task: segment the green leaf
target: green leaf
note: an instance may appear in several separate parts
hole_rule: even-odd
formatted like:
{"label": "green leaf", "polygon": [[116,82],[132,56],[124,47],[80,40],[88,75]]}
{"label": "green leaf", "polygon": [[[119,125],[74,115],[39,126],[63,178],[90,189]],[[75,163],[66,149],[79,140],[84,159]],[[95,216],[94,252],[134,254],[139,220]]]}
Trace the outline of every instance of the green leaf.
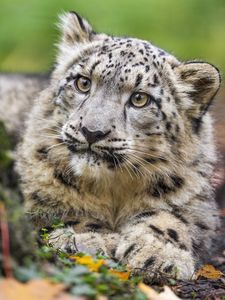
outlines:
{"label": "green leaf", "polygon": [[89,273],[89,271],[85,266],[79,265],[77,266],[72,268],[66,269],[63,271],[58,272],[54,277],[58,282],[63,282],[70,285],[71,284],[79,284],[84,282],[83,276]]}
{"label": "green leaf", "polygon": [[103,284],[98,284],[96,287],[97,291],[102,294],[106,294],[109,290],[110,287],[105,284],[101,283]]}
{"label": "green leaf", "polygon": [[37,270],[36,266],[32,265],[31,266],[26,268],[27,267],[17,267],[15,270],[14,274],[17,279],[22,282],[26,282],[32,279],[38,278],[42,277],[42,274]]}
{"label": "green leaf", "polygon": [[52,224],[51,227],[54,229],[61,228],[65,226],[65,224],[59,219],[55,219]]}
{"label": "green leaf", "polygon": [[84,296],[95,296],[97,294],[96,290],[93,289],[93,288],[86,284],[82,284],[84,285],[78,285],[72,288],[70,291],[73,295]]}
{"label": "green leaf", "polygon": [[168,284],[172,286],[176,285],[177,283],[175,279],[170,278],[168,281]]}
{"label": "green leaf", "polygon": [[148,298],[143,292],[138,289],[137,289],[135,293],[134,298],[136,300],[148,300]]}
{"label": "green leaf", "polygon": [[55,251],[52,247],[45,245],[43,246],[39,249],[38,249],[37,253],[41,258],[50,259],[54,256],[55,252]]}

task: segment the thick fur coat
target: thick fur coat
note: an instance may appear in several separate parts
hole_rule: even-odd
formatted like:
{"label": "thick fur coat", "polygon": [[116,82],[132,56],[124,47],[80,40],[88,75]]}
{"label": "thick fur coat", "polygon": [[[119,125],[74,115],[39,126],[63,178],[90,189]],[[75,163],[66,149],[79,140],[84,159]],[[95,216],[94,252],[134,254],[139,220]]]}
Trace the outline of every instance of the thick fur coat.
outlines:
{"label": "thick fur coat", "polygon": [[54,246],[70,252],[79,251],[79,247],[84,245],[89,250],[100,249],[111,257],[128,265],[134,270],[146,270],[151,277],[157,272],[175,275],[180,278],[190,278],[200,260],[211,248],[219,220],[213,192],[210,182],[216,157],[212,131],[212,123],[208,108],[220,85],[220,76],[218,70],[210,64],[196,61],[180,62],[173,56],[145,41],[133,38],[115,37],[94,32],[88,22],[72,12],[62,15],[60,26],[62,33],[56,65],[47,88],[37,97],[27,120],[23,140],[18,149],[17,169],[21,177],[27,212],[38,228],[49,226],[57,219],[65,223],[65,227],[51,231],[49,241]]}

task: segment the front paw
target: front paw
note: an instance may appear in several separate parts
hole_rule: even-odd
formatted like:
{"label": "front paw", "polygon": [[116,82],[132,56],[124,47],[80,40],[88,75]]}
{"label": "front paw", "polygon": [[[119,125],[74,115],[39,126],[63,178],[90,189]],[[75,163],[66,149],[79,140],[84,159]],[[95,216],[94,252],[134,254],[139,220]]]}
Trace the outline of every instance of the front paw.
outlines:
{"label": "front paw", "polygon": [[48,244],[54,248],[70,254],[76,253],[79,252],[86,252],[88,253],[92,251],[89,248],[89,252],[87,252],[87,250],[83,244],[79,241],[78,240],[78,234],[75,234],[74,230],[71,228],[61,228],[55,230],[49,234],[48,240]]}
{"label": "front paw", "polygon": [[120,242],[115,255],[116,259],[117,259],[132,269],[134,273],[142,274],[148,278],[152,278],[161,275],[183,279],[190,279],[194,272],[194,261],[191,253],[186,249],[181,249],[169,242],[163,242],[152,236],[147,236],[134,240],[124,239]]}
{"label": "front paw", "polygon": [[71,227],[63,228],[57,229],[50,233],[49,236],[48,243],[55,248],[68,253],[73,253],[82,252],[91,255],[95,255],[100,252],[110,257],[111,255],[111,250],[114,248],[118,238],[117,234],[108,234],[102,235],[98,233],[92,232],[80,233],[76,233]]}

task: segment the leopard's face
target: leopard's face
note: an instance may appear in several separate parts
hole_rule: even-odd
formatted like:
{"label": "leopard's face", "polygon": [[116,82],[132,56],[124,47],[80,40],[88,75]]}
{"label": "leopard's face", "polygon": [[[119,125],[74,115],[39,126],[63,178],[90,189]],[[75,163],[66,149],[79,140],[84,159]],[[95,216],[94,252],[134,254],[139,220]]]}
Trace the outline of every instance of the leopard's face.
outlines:
{"label": "leopard's face", "polygon": [[54,102],[64,110],[66,118],[61,131],[62,138],[71,152],[72,166],[81,170],[87,167],[99,170],[106,168],[114,172],[125,168],[129,173],[139,175],[152,168],[157,168],[157,164],[166,163],[170,155],[170,143],[175,141],[183,126],[179,121],[178,114],[171,91],[171,87],[163,76],[168,66],[166,53],[148,43],[134,39],[107,38],[106,40],[93,47],[84,55],[68,68],[63,79],[59,82],[58,95]]}
{"label": "leopard's face", "polygon": [[[147,176],[157,171],[163,173],[183,162],[182,151],[182,146],[185,142],[185,132],[198,123],[198,115],[206,108],[207,102],[194,106],[190,95],[195,97],[195,90],[205,96],[209,92],[209,88],[216,84],[215,69],[210,65],[204,64],[214,69],[212,78],[207,81],[208,87],[204,89],[205,81],[201,78],[206,71],[196,69],[200,63],[195,63],[183,65],[174,57],[145,41],[128,38],[116,38],[104,35],[97,35],[91,31],[90,25],[84,20],[77,18],[77,14],[69,14],[64,24],[64,32],[62,45],[55,77],[56,96],[54,100],[55,105],[59,107],[64,118],[60,133],[64,146],[70,150],[70,164],[76,174],[81,175],[87,171],[95,176],[105,171],[114,172],[126,172],[135,177]],[[189,133],[188,137],[195,135],[194,131]],[[75,24],[79,29],[71,27]],[[202,90],[198,86],[202,84]]]}

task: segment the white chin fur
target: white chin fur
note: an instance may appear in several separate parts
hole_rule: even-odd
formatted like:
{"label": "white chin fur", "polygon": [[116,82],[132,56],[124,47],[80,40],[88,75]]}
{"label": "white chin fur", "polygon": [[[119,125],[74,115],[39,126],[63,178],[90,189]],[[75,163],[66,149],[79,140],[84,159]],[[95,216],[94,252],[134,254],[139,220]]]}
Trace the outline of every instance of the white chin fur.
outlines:
{"label": "white chin fur", "polygon": [[87,155],[77,156],[75,154],[71,160],[71,166],[73,171],[76,176],[83,176],[97,179],[104,176],[108,175],[108,176],[112,174],[112,171],[108,169],[105,163],[100,160],[97,162],[100,162],[100,165],[98,165],[95,158],[91,157],[88,158]]}

